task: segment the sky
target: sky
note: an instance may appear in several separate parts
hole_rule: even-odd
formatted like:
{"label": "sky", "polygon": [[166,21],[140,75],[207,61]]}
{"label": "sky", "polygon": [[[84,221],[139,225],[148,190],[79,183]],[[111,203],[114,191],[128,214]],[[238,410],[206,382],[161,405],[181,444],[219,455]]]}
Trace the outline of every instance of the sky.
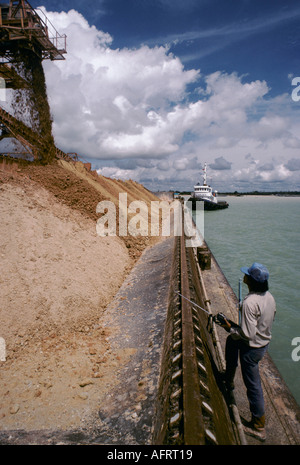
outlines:
{"label": "sky", "polygon": [[76,152],[82,160],[90,162],[99,174],[118,179],[132,179],[141,183],[151,190],[191,191],[197,182],[202,181],[203,167],[207,162],[208,182],[220,192],[231,192],[300,190],[300,4],[297,0],[99,0],[31,1],[31,5],[46,15],[59,33],[67,35],[67,53],[63,61],[43,61],[53,122],[53,132],[57,146],[66,152]]}

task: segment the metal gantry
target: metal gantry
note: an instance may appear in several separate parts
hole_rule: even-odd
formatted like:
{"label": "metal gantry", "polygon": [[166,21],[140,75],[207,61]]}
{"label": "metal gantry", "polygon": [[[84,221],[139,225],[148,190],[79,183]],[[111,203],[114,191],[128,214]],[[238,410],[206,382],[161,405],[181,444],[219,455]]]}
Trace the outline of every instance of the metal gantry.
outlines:
{"label": "metal gantry", "polygon": [[64,60],[64,55],[66,52],[66,35],[59,34],[52,24],[42,11],[33,9],[27,0],[19,0],[15,1],[11,0],[8,4],[0,4],[0,56],[8,62],[14,62],[16,50],[22,47],[30,49],[39,56],[41,60],[47,59],[54,60]]}
{"label": "metal gantry", "polygon": [[[66,53],[66,35],[58,32],[41,9],[33,9],[29,2],[25,0],[11,0],[5,4],[0,4],[0,88],[10,88],[16,90],[31,90],[35,94],[33,75],[29,79],[25,72],[20,72],[20,64],[24,63],[33,69],[36,65],[42,71],[41,61],[46,59],[55,60],[63,60]],[[7,112],[4,108],[0,108],[0,140],[7,137],[11,137],[18,140],[24,148],[27,154],[35,159],[39,159],[41,148],[46,147],[49,142],[40,134]],[[46,92],[40,105],[44,112],[48,112],[50,121]],[[73,158],[56,148],[56,156],[60,158]],[[33,100],[31,98],[31,104],[34,105]]]}

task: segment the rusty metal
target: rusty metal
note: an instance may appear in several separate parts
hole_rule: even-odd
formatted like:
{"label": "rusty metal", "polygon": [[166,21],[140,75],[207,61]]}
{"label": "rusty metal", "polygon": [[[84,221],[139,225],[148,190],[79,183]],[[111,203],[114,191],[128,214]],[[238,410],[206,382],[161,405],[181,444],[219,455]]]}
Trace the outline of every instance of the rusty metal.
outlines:
{"label": "rusty metal", "polygon": [[[233,392],[228,400],[228,407],[230,412],[233,419],[232,426],[237,443],[243,445],[247,445],[247,442],[243,428],[240,416],[237,408],[235,399],[233,394]],[[224,373],[226,368],[226,364],[225,357],[223,353],[217,329],[215,324],[212,320],[211,325],[211,332],[210,330],[211,338],[213,343],[216,360],[219,371]],[[212,314],[211,307],[211,303],[208,297],[204,282],[199,259],[199,252],[198,248],[193,250],[194,260],[195,264],[198,272],[197,275],[199,279],[199,286],[202,297],[205,304],[207,308],[208,312]]]}
{"label": "rusty metal", "polygon": [[[0,140],[6,137],[12,137],[18,140],[21,144],[26,150],[25,153],[31,156],[36,160],[39,160],[39,154],[41,150],[47,146],[47,142],[39,134],[19,120],[6,111],[4,108],[0,107],[0,129],[2,133],[0,136]],[[66,153],[59,149],[60,148],[55,147],[55,152],[56,158],[61,159],[68,161],[78,161],[79,159],[77,153]]]}
{"label": "rusty metal", "polygon": [[[36,55],[41,66],[41,60],[47,59],[56,60],[63,60],[66,52],[66,35],[60,35],[41,9],[33,9],[27,0],[11,0],[6,4],[0,3],[0,78],[5,81],[5,87],[16,89],[34,89],[33,82],[28,82],[18,67],[25,57],[30,57],[30,62],[36,63]],[[25,150],[27,155],[35,160],[50,159],[54,157],[72,161],[78,161],[78,154],[67,154],[55,147],[52,141],[52,136],[46,128],[49,138],[48,142],[44,131],[37,132],[0,107],[0,127],[1,131],[0,140],[6,137],[12,137],[19,141]],[[42,104],[47,114],[46,93]],[[40,107],[36,109],[40,117]]]}
{"label": "rusty metal", "polygon": [[[181,297],[182,321],[182,350],[183,404],[184,426],[184,443],[187,445],[196,445],[205,444],[202,414],[202,407],[200,391],[194,334],[192,312],[191,304]],[[188,271],[187,272],[185,245],[185,238],[182,234],[181,239],[181,293],[190,299]]]}
{"label": "rusty metal", "polygon": [[61,150],[62,149],[56,148],[56,158],[68,161],[79,161],[79,157],[78,157],[77,153],[66,153]]}
{"label": "rusty metal", "polygon": [[[168,322],[166,334],[166,342],[170,341],[163,351],[166,355],[162,362],[161,395],[162,400],[158,406],[159,415],[155,425],[154,444],[187,445],[204,445],[208,444],[221,445],[239,444],[243,443],[238,430],[235,424],[236,420],[226,401],[226,394],[221,376],[224,370],[223,360],[218,353],[219,345],[214,333],[211,333],[207,325],[211,311],[206,293],[201,288],[198,271],[200,268],[196,249],[184,246],[186,238],[183,234],[176,242],[174,257],[174,278],[168,315]],[[208,310],[204,312],[198,310],[197,305]],[[172,326],[169,322],[172,317]]]}
{"label": "rusty metal", "polygon": [[201,270],[210,269],[211,267],[211,253],[207,246],[197,247],[197,257]]}
{"label": "rusty metal", "polygon": [[14,117],[1,107],[0,108],[0,126],[2,133],[1,138],[6,137],[12,137],[16,138],[27,151],[30,154],[36,159],[38,158],[38,153],[41,146],[40,137],[37,133],[16,118]]}
{"label": "rusty metal", "polygon": [[[210,300],[204,286],[196,248],[185,246],[186,237],[183,235],[174,239],[174,252],[172,264],[171,282],[168,311],[166,323],[159,390],[154,425],[153,444],[167,445],[223,445],[246,444],[236,406],[230,404],[228,395],[223,380],[225,362],[217,332],[207,323],[211,320],[212,310]],[[201,310],[196,307],[200,306]]]}
{"label": "rusty metal", "polygon": [[66,35],[60,35],[48,19],[41,10],[33,9],[27,0],[19,0],[15,1],[11,0],[8,4],[1,4],[0,9],[0,56],[10,62],[13,62],[15,58],[15,53],[18,48],[23,47],[27,48],[35,52],[41,59],[60,60],[65,60],[64,55],[66,53]]}
{"label": "rusty metal", "polygon": [[0,63],[0,76],[5,82],[5,88],[20,89],[28,88],[28,82],[19,75],[10,64],[6,63]]}

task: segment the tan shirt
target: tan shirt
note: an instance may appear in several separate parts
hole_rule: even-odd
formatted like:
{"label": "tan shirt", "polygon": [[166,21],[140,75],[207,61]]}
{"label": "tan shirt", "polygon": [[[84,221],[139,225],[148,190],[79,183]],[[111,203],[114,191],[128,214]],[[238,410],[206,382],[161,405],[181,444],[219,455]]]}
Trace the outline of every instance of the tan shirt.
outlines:
{"label": "tan shirt", "polygon": [[264,293],[257,293],[251,292],[244,298],[242,306],[241,317],[241,323],[239,328],[231,328],[230,331],[233,339],[242,339],[251,347],[257,347],[255,348],[263,347],[269,343],[271,339],[271,331],[276,312],[276,304],[274,299],[270,292],[268,291]]}

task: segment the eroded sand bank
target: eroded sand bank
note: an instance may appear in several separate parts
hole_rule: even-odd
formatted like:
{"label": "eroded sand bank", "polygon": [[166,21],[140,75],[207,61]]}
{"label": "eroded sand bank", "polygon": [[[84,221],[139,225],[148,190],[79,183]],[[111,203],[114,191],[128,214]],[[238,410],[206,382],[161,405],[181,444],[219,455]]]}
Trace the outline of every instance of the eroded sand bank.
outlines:
{"label": "eroded sand bank", "polygon": [[115,383],[118,370],[132,355],[129,350],[112,351],[109,343],[110,327],[105,326],[107,305],[111,302],[140,253],[150,243],[147,237],[136,241],[112,237],[100,237],[96,234],[95,205],[104,198],[100,188],[95,190],[93,179],[82,168],[80,177],[69,169],[56,166],[52,167],[2,170],[0,180],[0,209],[1,213],[0,232],[1,243],[0,280],[0,336],[6,341],[6,362],[0,362],[1,373],[0,394],[0,418],[2,430],[23,429],[28,430],[77,428],[85,425],[103,397]]}

